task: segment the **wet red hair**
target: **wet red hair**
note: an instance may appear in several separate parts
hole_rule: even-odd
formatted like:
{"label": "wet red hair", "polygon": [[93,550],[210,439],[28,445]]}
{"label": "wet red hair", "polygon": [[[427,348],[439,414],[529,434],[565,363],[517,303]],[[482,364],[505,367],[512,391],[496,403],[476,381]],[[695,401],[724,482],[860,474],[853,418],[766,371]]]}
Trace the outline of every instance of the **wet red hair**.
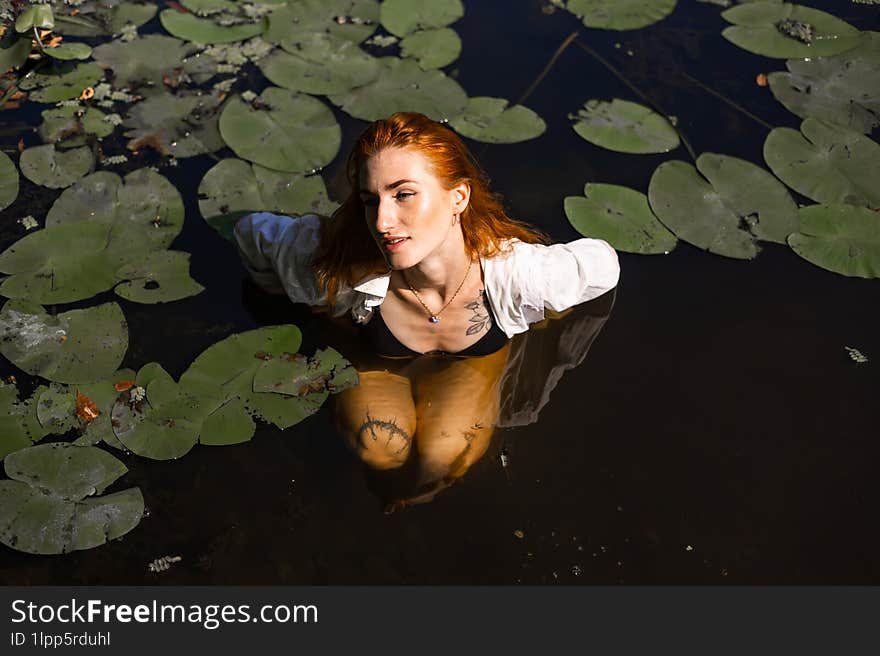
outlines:
{"label": "wet red hair", "polygon": [[311,263],[319,285],[327,290],[331,304],[342,283],[353,285],[367,274],[387,272],[387,265],[368,228],[360,195],[359,171],[370,157],[386,148],[413,148],[426,157],[444,188],[451,189],[464,181],[469,183],[471,191],[468,206],[460,216],[465,248],[472,257],[491,257],[503,251],[505,241],[514,238],[529,243],[550,243],[546,236],[528,225],[509,217],[503,208],[500,197],[489,190],[489,180],[461,139],[449,128],[419,113],[402,112],[371,123],[359,137],[347,160],[346,171],[351,188],[348,196],[332,216],[323,220],[321,240]]}

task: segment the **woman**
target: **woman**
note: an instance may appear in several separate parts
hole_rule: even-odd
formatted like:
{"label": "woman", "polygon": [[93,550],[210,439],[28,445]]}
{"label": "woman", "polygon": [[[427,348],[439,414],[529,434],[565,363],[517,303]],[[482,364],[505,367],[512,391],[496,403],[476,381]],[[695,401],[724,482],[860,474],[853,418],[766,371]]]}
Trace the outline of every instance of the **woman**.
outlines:
{"label": "woman", "polygon": [[[460,475],[485,449],[499,405],[497,383],[504,364],[508,339],[544,318],[545,307],[558,312],[601,295],[617,285],[619,269],[615,250],[602,240],[588,239],[548,246],[542,234],[508,217],[463,142],[448,128],[418,113],[399,113],[371,124],[360,136],[346,163],[351,192],[331,219],[307,215],[295,219],[266,213],[249,214],[236,224],[235,234],[246,267],[255,281],[266,289],[282,290],[294,301],[327,308],[336,316],[349,315],[371,350],[382,357],[407,359],[406,366],[374,365],[361,373],[359,386],[340,396],[341,423],[350,445],[366,463],[377,469],[393,469],[405,463],[416,440],[422,480]],[[481,356],[438,370],[419,355]]]}

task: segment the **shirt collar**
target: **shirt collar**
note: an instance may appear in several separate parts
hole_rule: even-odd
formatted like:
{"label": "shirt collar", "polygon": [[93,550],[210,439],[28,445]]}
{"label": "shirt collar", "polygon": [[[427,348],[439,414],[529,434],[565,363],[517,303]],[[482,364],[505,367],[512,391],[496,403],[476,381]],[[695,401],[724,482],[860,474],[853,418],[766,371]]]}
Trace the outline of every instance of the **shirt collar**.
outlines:
{"label": "shirt collar", "polygon": [[352,287],[356,291],[370,295],[379,298],[384,299],[387,293],[390,281],[390,272],[379,274],[372,273]]}

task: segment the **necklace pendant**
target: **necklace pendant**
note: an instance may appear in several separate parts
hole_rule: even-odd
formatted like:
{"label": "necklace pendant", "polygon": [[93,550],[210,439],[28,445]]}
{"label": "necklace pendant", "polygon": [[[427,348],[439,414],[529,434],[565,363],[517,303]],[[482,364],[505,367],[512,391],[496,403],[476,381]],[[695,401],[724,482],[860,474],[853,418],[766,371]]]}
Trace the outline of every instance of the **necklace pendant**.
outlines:
{"label": "necklace pendant", "polygon": [[434,324],[439,323],[440,319],[439,317],[435,315],[431,315],[428,321]]}

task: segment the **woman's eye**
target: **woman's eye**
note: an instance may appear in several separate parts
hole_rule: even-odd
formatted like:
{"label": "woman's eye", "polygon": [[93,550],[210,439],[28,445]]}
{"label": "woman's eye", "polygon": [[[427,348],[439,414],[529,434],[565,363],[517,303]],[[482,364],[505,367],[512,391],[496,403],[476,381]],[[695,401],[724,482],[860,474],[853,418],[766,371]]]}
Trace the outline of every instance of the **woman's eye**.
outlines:
{"label": "woman's eye", "polygon": [[410,197],[415,195],[415,193],[409,192],[400,192],[394,197],[398,200],[404,200]]}

